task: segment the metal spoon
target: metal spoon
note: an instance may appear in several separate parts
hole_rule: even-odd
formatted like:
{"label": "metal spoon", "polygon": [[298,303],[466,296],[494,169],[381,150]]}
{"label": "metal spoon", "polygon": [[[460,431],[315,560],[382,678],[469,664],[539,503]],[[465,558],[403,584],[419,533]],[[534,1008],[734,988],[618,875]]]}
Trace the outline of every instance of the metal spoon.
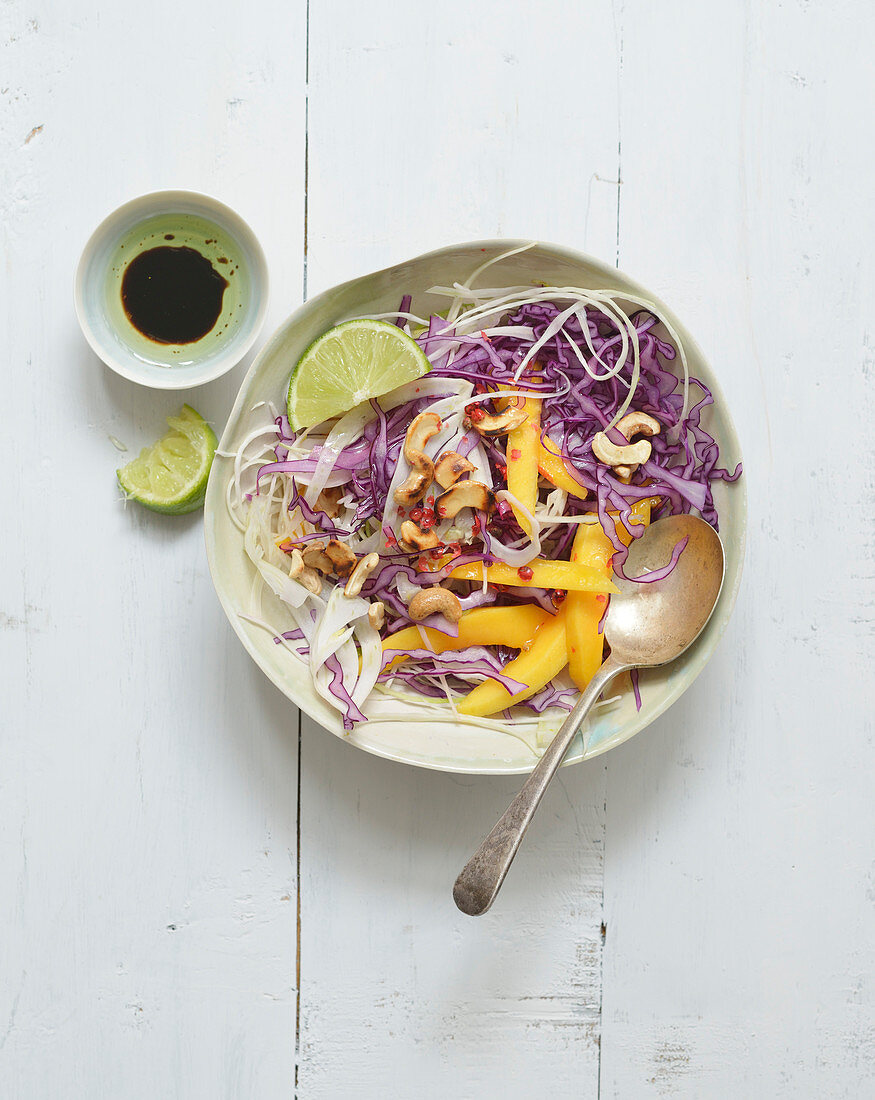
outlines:
{"label": "metal spoon", "polygon": [[724,577],[724,555],[719,536],[707,522],[692,516],[678,515],[659,520],[631,545],[623,572],[634,578],[668,565],[677,543],[688,539],[674,567],[665,578],[645,583],[615,579],[621,593],[612,596],[603,630],[611,651],[517,795],[456,880],[452,894],[459,909],[470,916],[487,912],[497,895],[527,829],[547,787],[561,763],[581,723],[608,683],[623,670],[661,666],[680,656],[700,634],[715,607]]}

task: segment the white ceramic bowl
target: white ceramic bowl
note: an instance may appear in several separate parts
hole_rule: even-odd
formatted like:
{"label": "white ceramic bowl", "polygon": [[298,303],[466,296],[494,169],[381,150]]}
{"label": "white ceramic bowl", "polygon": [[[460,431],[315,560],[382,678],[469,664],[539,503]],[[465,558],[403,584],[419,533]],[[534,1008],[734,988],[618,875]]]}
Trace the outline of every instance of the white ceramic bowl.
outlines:
{"label": "white ceramic bowl", "polygon": [[[205,506],[205,535],[212,578],[225,611],[247,650],[276,686],[320,725],[367,751],[399,761],[447,771],[490,774],[530,771],[536,760],[529,733],[517,737],[512,724],[500,719],[464,725],[448,713],[446,718],[425,717],[419,707],[377,697],[366,709],[371,719],[344,735],[339,715],[316,694],[306,666],[263,629],[240,618],[239,613],[248,611],[254,570],[244,552],[242,536],[227,512],[225,501],[233,460],[217,455],[210,477]],[[338,286],[307,302],[283,324],[256,358],[242,385],[219,446],[221,451],[234,454],[253,422],[252,406],[267,399],[282,407],[291,369],[308,345],[328,328],[354,316],[392,311],[407,292],[413,295],[412,310],[422,316],[443,307],[446,301],[427,294],[429,286],[465,280],[480,263],[525,241],[489,240],[448,247]],[[742,480],[733,484],[717,482],[714,487],[726,557],[725,583],[715,611],[700,639],[673,665],[640,674],[642,709],[637,712],[631,690],[623,690],[620,704],[596,713],[592,721],[587,757],[597,755],[627,740],[663,713],[690,685],[708,661],[728,621],[740,583],[746,527],[746,498]],[[489,286],[541,281],[550,285],[622,290],[651,298],[685,343],[692,375],[703,380],[714,392],[715,404],[704,412],[703,423],[720,444],[722,464],[732,469],[741,457],[735,431],[720,389],[698,346],[674,314],[633,280],[591,257],[555,245],[541,244],[500,262],[489,271]],[[584,759],[579,737],[568,752],[568,764]],[[557,718],[541,739],[555,731],[562,718]],[[265,607],[275,598],[267,592]]]}
{"label": "white ceramic bowl", "polygon": [[[75,308],[82,331],[93,350],[109,367],[127,379],[155,388],[170,389],[189,388],[218,378],[239,363],[256,339],[264,321],[268,299],[268,276],[265,256],[252,230],[233,210],[209,196],[189,191],[160,191],[141,196],[119,207],[97,227],[85,247],[76,272],[74,287]],[[228,275],[220,316],[210,332],[195,342],[179,345],[154,343],[138,331],[129,320],[121,302],[121,284],[125,267],[138,252],[165,243],[166,235],[171,233],[174,245],[193,247]]]}

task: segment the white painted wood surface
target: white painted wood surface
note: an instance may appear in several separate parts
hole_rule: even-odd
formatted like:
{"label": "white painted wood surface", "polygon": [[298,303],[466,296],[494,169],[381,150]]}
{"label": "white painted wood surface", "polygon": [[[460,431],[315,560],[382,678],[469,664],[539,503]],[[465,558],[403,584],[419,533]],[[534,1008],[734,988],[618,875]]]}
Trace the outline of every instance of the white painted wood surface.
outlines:
{"label": "white painted wood surface", "polygon": [[[9,0],[0,13],[0,199],[5,509],[0,556],[0,1097],[6,1098],[435,1097],[870,1097],[875,1091],[871,670],[873,624],[872,415],[873,332],[872,79],[858,52],[875,31],[875,10],[864,0],[686,3],[423,4],[334,2],[125,6]],[[219,195],[248,218],[266,249],[274,286],[266,334],[309,292],[450,241],[508,234],[556,240],[618,262],[677,308],[719,371],[745,448],[752,519],[746,578],[731,629],[696,686],[642,737],[557,780],[493,913],[475,922],[456,913],[449,893],[454,874],[515,789],[515,781],[430,774],[365,756],[299,719],[237,644],[209,586],[199,519],[165,520],[119,503],[112,434],[134,449],[153,438],[180,398],[146,391],[111,376],[85,348],[71,310],[72,269],[88,233],[109,210],[137,193],[175,185]],[[242,372],[184,396],[221,426]]]}

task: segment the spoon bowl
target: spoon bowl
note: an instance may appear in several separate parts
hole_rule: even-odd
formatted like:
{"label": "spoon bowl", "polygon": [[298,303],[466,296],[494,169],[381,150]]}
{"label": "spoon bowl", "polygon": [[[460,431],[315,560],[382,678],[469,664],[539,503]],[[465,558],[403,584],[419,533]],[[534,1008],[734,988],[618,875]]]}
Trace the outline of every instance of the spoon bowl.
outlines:
{"label": "spoon bowl", "polygon": [[[691,515],[674,515],[658,521],[649,527],[642,537],[632,542],[623,570],[628,579],[614,578],[621,593],[612,597],[605,626],[605,634],[615,661],[634,667],[653,667],[674,661],[698,637],[710,617],[720,592],[724,574],[723,548],[717,532],[707,523]],[[669,561],[681,542],[683,547],[673,569],[664,577],[648,583],[647,573],[658,573]]]}
{"label": "spoon bowl", "polygon": [[676,515],[655,522],[631,545],[623,570],[627,579],[615,578],[620,593],[612,595],[603,631],[612,651],[588,685],[521,790],[456,880],[452,894],[460,911],[477,916],[487,911],[496,897],[536,809],[586,715],[606,687],[617,674],[635,668],[657,667],[675,660],[695,641],[709,620],[719,596],[724,576],[724,553],[718,534],[706,521],[690,515]]}

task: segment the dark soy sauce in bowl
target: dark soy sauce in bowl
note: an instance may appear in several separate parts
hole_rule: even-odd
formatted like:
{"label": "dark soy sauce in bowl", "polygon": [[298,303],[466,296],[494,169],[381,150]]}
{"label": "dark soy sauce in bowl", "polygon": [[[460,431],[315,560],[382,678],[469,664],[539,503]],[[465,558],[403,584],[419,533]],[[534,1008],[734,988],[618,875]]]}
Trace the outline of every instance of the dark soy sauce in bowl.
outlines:
{"label": "dark soy sauce in bowl", "polygon": [[188,344],[198,341],[213,329],[222,311],[223,298],[228,282],[201,253],[192,247],[162,245],[140,253],[127,265],[122,279],[121,294],[124,310],[132,325],[147,338],[160,344]]}

